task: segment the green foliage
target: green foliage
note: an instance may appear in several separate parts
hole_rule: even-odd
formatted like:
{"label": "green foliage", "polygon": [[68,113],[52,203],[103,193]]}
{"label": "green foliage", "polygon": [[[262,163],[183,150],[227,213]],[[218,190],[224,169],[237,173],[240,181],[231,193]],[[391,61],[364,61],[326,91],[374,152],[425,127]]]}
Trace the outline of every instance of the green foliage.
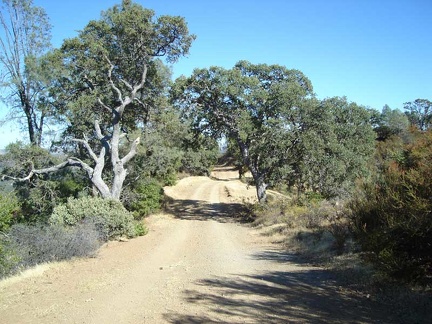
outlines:
{"label": "green foliage", "polygon": [[135,230],[136,236],[143,236],[147,234],[148,232],[148,228],[141,222],[136,222],[135,225]]}
{"label": "green foliage", "polygon": [[[86,192],[85,188],[87,183],[83,175],[75,170],[63,170],[58,172],[34,177],[31,180],[23,182],[14,182],[14,192],[19,202],[21,210],[20,216],[17,220],[23,222],[43,222],[50,216],[55,206],[66,201],[67,197],[78,197]],[[9,144],[6,148],[6,153],[0,157],[3,168],[2,173],[9,176],[20,178],[27,176],[32,168],[36,169],[54,165],[58,163],[59,159],[44,149],[33,145],[25,145],[20,142]]]}
{"label": "green foliage", "polygon": [[122,200],[126,208],[133,213],[135,219],[139,220],[146,216],[159,210],[161,206],[163,199],[163,190],[160,184],[156,180],[148,178],[148,179],[141,180],[134,184],[134,185],[130,190],[126,190],[123,194]]}
{"label": "green foliage", "polygon": [[134,228],[133,215],[125,209],[123,205],[119,201],[94,197],[82,197],[77,199],[73,198],[69,198],[65,204],[55,207],[53,212],[49,219],[49,224],[56,225],[75,226],[83,222],[89,222],[94,224],[101,234],[101,237],[106,240],[121,236],[134,237],[136,234]]}
{"label": "green foliage", "polygon": [[42,59],[43,54],[50,48],[51,29],[45,9],[34,6],[32,0],[2,0],[3,5],[0,12],[0,68],[2,72],[2,88],[1,99],[9,102],[11,107],[7,119],[12,120],[17,120],[28,132],[30,143],[37,146],[42,145],[42,133],[51,116],[51,111],[45,99],[48,95],[47,86],[54,77],[49,66],[43,66]]}
{"label": "green foliage", "polygon": [[416,127],[420,130],[423,131],[431,128],[432,124],[432,102],[426,99],[417,99],[412,102],[406,102],[404,105],[404,109],[406,110],[406,114],[411,124]]}
{"label": "green foliage", "polygon": [[[164,142],[154,142],[144,138],[144,142],[135,158],[135,164],[130,174],[130,178],[145,177],[150,177],[155,179],[165,185],[172,185],[177,181],[176,176],[181,164],[181,159],[183,154],[179,148],[169,145],[164,145]],[[152,134],[152,138],[158,137],[160,135]]]}
{"label": "green foliage", "polygon": [[371,252],[371,258],[381,270],[389,276],[409,281],[419,281],[430,280],[430,274],[432,270],[432,184],[430,180],[432,176],[432,131],[424,133],[417,133],[415,143],[405,145],[403,152],[404,159],[400,161],[390,161],[387,168],[383,169],[382,174],[374,183],[366,183],[363,187],[362,191],[352,203],[354,232],[364,251]]}
{"label": "green foliage", "polygon": [[296,159],[293,160],[291,167],[292,171],[286,177],[288,181],[302,191],[312,190],[328,198],[339,196],[346,196],[354,186],[355,180],[368,175],[369,171],[369,165],[374,153],[374,141],[375,135],[369,122],[370,116],[368,110],[352,102],[348,102],[346,98],[333,97],[320,101],[310,100],[303,108],[299,115],[298,121],[301,126],[298,136],[299,143],[294,148]]}
{"label": "green foliage", "polygon": [[213,139],[202,134],[195,134],[195,136],[189,133],[189,136],[184,140],[183,145],[183,149],[184,153],[182,159],[181,171],[183,171],[192,175],[209,175],[211,167],[214,166],[217,161],[219,154],[219,148],[217,142]]}
{"label": "green foliage", "polygon": [[0,279],[1,279],[14,273],[19,266],[20,259],[18,255],[18,251],[14,249],[8,239],[0,233]]}
{"label": "green foliage", "polygon": [[13,193],[9,193],[7,194],[0,194],[0,233],[4,233],[8,231],[9,227],[19,218],[20,209],[19,205],[19,201]]}
{"label": "green foliage", "polygon": [[171,185],[175,183],[177,179],[177,172],[181,164],[182,153],[180,147],[182,139],[187,130],[180,120],[177,114],[173,112],[171,108],[165,108],[153,117],[154,123],[147,126],[136,156],[134,160],[135,163],[128,168],[129,175],[126,181],[129,181],[128,186],[126,186],[122,195],[122,200],[129,206],[128,197],[132,197],[134,189],[138,184],[135,179],[143,179],[152,178],[164,185]]}
{"label": "green foliage", "polygon": [[382,141],[388,140],[391,136],[400,136],[408,131],[409,125],[409,121],[407,115],[397,109],[392,110],[389,106],[385,105],[380,113],[376,111],[371,112],[374,114],[372,122],[374,127],[374,131],[376,132],[377,136],[377,140]]}

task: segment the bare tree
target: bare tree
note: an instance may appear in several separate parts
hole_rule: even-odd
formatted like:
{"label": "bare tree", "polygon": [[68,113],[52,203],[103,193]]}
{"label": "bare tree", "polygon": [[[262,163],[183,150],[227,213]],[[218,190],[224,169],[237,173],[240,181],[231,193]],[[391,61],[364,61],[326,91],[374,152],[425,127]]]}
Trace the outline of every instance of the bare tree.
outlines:
{"label": "bare tree", "polygon": [[30,144],[41,146],[44,125],[48,116],[48,108],[44,103],[46,84],[47,73],[40,68],[40,59],[50,47],[50,33],[51,27],[45,12],[42,8],[33,6],[32,0],[3,0],[3,6],[0,12],[0,77],[3,101],[10,107],[6,120],[16,120],[23,124],[28,133]]}

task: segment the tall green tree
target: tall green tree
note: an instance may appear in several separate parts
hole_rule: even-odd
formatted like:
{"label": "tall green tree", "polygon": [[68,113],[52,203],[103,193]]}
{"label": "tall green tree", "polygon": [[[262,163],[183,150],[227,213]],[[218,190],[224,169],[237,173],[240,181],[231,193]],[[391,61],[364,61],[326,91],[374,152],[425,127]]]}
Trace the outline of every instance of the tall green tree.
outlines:
{"label": "tall green tree", "polygon": [[130,1],[124,0],[121,5],[116,5],[103,13],[100,20],[92,21],[80,32],[78,37],[65,41],[62,47],[62,54],[68,75],[62,80],[63,87],[66,91],[57,95],[62,106],[70,120],[83,131],[83,135],[75,130],[72,135],[80,135],[71,140],[78,144],[87,155],[87,160],[76,157],[70,157],[62,163],[45,169],[32,169],[28,176],[18,180],[26,180],[37,174],[52,172],[70,166],[78,167],[84,170],[95,189],[104,198],[119,199],[128,170],[125,165],[136,155],[140,137],[128,140],[128,127],[137,127],[148,122],[150,107],[156,104],[159,97],[155,95],[160,91],[158,69],[160,57],[173,64],[180,56],[187,54],[190,46],[195,37],[189,33],[186,23],[182,17],[170,16],[161,16],[156,18],[154,12]]}
{"label": "tall green tree", "polygon": [[47,86],[51,80],[50,65],[42,58],[50,48],[51,28],[45,11],[41,8],[34,6],[32,0],[4,0],[0,13],[0,59],[2,100],[10,107],[7,119],[19,121],[28,134],[28,139],[32,145],[41,146],[44,127],[53,110],[47,99]]}
{"label": "tall green tree", "polygon": [[296,178],[290,181],[296,184],[298,189],[306,189],[315,191],[326,197],[332,197],[346,194],[353,186],[354,180],[368,175],[369,165],[373,156],[375,141],[375,134],[370,123],[370,112],[365,108],[349,101],[344,97],[333,97],[321,101],[312,100],[302,109],[299,121],[301,132],[296,150],[298,158],[293,167],[297,172],[292,175]]}
{"label": "tall green tree", "polygon": [[266,200],[266,190],[271,174],[290,158],[290,150],[297,140],[296,135],[297,126],[296,119],[299,108],[307,97],[312,95],[312,85],[306,76],[298,70],[291,70],[279,65],[253,64],[246,61],[239,61],[233,69],[228,70],[218,67],[212,67],[208,69],[196,69],[190,78],[183,77],[176,80],[176,84],[172,91],[174,100],[195,122],[195,127],[218,138],[223,135],[235,141],[244,162],[251,172],[256,186],[258,200],[262,202]]}
{"label": "tall green tree", "polygon": [[387,104],[383,108],[381,113],[375,111],[375,122],[374,129],[377,134],[377,139],[381,141],[387,140],[390,136],[399,136],[408,130],[410,122],[406,114],[401,111],[397,109],[391,109]]}
{"label": "tall green tree", "polygon": [[406,102],[404,105],[404,109],[406,110],[406,114],[411,124],[412,125],[418,127],[422,131],[432,128],[432,102],[426,99],[417,99],[412,102]]}

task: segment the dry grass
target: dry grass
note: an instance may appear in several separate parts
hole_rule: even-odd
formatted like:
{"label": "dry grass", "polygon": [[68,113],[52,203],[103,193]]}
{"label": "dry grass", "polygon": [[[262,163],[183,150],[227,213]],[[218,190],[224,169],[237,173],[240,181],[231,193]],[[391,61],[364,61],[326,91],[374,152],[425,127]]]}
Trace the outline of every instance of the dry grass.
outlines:
{"label": "dry grass", "polygon": [[277,237],[276,241],[284,244],[286,248],[308,258],[313,259],[313,263],[326,261],[334,256],[342,253],[351,245],[350,243],[347,219],[344,216],[343,207],[326,201],[303,204],[299,204],[292,200],[281,197],[282,198],[276,199],[266,205],[250,205],[249,209],[254,215],[254,225],[261,228],[264,235]]}
{"label": "dry grass", "polygon": [[272,237],[273,242],[282,244],[289,250],[294,252],[305,262],[324,266],[337,275],[338,280],[345,289],[356,292],[380,303],[391,309],[401,319],[401,323],[432,323],[432,287],[415,287],[401,284],[390,280],[376,271],[371,264],[365,262],[365,258],[356,245],[349,230],[349,221],[343,205],[324,201],[307,204],[298,204],[294,201],[287,199],[276,199],[266,205],[248,205],[249,212],[253,214],[254,224],[260,231],[264,235]]}
{"label": "dry grass", "polygon": [[56,269],[63,269],[69,264],[68,261],[62,261],[60,262],[51,262],[47,263],[39,264],[31,268],[25,270],[13,276],[8,277],[4,279],[0,280],[0,289],[16,283],[29,278],[39,277],[43,275],[47,270],[55,268]]}

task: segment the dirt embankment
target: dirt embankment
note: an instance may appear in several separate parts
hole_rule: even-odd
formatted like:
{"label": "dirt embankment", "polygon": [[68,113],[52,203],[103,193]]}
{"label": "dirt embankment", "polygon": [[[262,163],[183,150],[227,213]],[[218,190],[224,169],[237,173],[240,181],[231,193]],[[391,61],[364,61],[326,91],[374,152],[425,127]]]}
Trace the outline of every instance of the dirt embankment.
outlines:
{"label": "dirt embankment", "polygon": [[238,174],[222,168],[213,174],[214,178],[194,177],[183,179],[174,187],[166,188],[166,193],[172,198],[171,205],[172,214],[160,214],[152,216],[148,219],[150,230],[148,235],[125,242],[111,242],[103,247],[96,258],[53,265],[25,277],[0,282],[0,323],[285,323],[290,322],[313,323],[393,323],[365,297],[348,294],[339,288],[332,274],[320,268],[306,266],[298,263],[294,256],[272,244],[256,230],[238,223],[232,218],[243,199],[254,199],[255,191],[235,179]]}

